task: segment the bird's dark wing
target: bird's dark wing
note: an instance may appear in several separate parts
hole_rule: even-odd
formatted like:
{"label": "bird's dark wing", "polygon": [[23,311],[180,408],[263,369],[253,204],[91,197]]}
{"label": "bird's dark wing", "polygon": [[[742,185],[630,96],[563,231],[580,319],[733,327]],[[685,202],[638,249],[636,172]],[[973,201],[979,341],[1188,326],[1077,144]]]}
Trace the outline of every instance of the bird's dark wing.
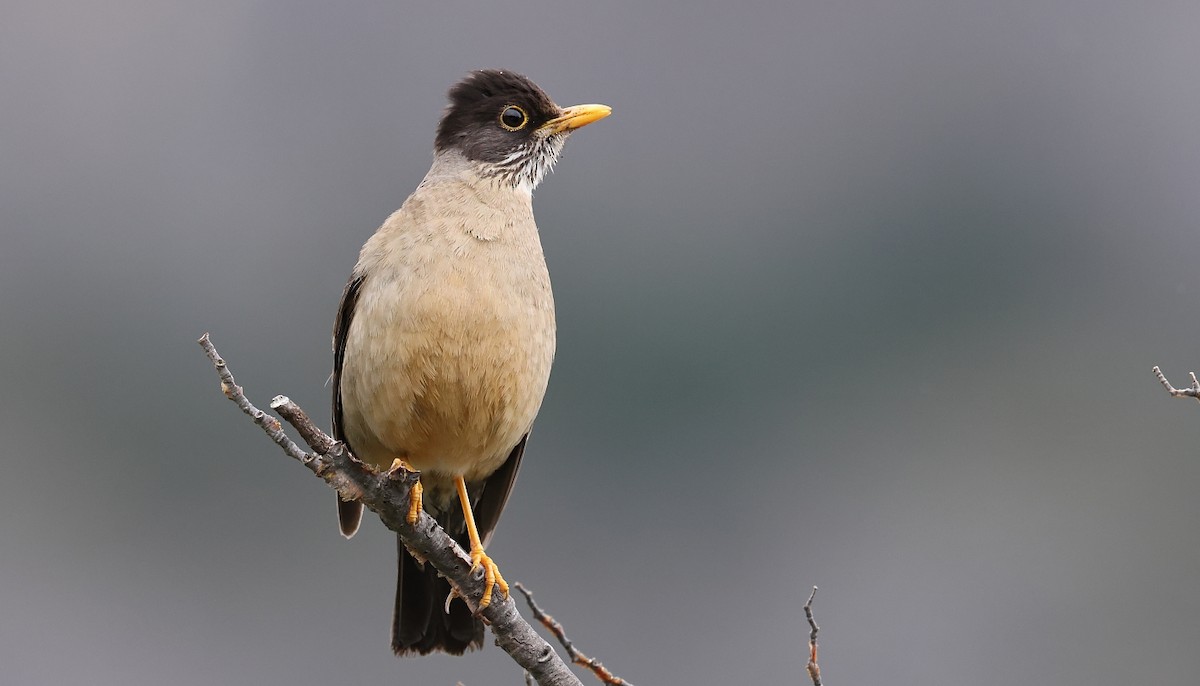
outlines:
{"label": "bird's dark wing", "polygon": [[485,480],[482,493],[473,509],[474,518],[483,544],[487,545],[510,495],[528,439],[529,434],[527,432],[512,450],[503,465]]}
{"label": "bird's dark wing", "polygon": [[[340,379],[343,365],[347,335],[356,307],[357,300],[364,280],[362,275],[354,275],[347,284],[342,295],[335,322],[333,337],[333,346],[334,362],[332,377],[332,430],[334,439],[345,443],[353,453],[344,433],[344,426]],[[363,509],[362,504],[356,501],[344,501],[339,497],[337,501],[339,524],[342,534],[348,538],[356,533],[360,525]]]}

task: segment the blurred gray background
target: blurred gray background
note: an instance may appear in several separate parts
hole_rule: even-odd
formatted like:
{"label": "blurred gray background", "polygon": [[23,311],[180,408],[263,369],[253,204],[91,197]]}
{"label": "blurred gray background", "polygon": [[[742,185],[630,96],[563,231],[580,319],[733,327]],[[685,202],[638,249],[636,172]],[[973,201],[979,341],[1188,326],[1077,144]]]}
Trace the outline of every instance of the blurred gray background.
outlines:
{"label": "blurred gray background", "polygon": [[207,330],[254,401],[285,392],[327,424],[330,327],[341,289],[362,243],[424,176],[446,89],[473,67],[505,67],[528,73],[560,103],[607,102],[615,115],[577,134],[535,201],[560,313],[559,358],[518,486],[490,550],[509,579],[527,583],[583,649],[637,684],[803,683],[803,600],[814,583],[828,684],[1193,684],[1200,667],[1200,407],[1168,398],[1149,373],[1157,363],[1180,385],[1200,362],[1200,191],[1200,7],[1193,2],[907,2],[571,3],[227,2],[9,3],[0,16],[0,436],[0,682],[7,684],[521,684],[520,672],[494,645],[466,658],[395,659],[387,648],[395,556],[391,536],[374,521],[351,543],[337,536],[332,492],[285,457],[222,396],[195,339]]}

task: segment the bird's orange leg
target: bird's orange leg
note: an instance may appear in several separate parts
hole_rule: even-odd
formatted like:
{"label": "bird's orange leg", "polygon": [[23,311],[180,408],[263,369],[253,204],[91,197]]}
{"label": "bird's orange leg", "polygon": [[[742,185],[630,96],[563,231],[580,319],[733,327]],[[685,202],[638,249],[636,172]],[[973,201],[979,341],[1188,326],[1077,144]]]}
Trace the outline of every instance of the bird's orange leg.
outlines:
{"label": "bird's orange leg", "polygon": [[510,590],[506,581],[502,577],[496,564],[484,551],[473,516],[471,504],[468,495],[464,478],[456,475],[455,481],[470,540],[470,553],[473,571],[476,567],[482,566],[485,574],[485,589],[479,605],[479,611],[490,605],[494,586],[498,588],[506,596]]}
{"label": "bird's orange leg", "polygon": [[[422,510],[423,500],[423,488],[418,477],[410,491],[410,504],[406,519],[408,525],[415,525]],[[416,470],[404,460],[398,458],[393,461],[389,471],[394,471],[401,467],[410,472],[416,472]]]}

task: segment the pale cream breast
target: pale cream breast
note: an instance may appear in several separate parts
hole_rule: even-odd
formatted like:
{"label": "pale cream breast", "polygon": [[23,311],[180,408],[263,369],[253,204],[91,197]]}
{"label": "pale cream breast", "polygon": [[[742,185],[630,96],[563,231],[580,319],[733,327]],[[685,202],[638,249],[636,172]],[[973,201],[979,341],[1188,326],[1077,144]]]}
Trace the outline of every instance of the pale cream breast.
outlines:
{"label": "pale cream breast", "polygon": [[528,194],[501,187],[486,179],[457,173],[439,179],[436,164],[426,181],[364,246],[354,273],[365,276],[347,335],[341,379],[344,431],[359,458],[383,468],[402,457],[419,470],[478,479],[493,472],[532,425],[545,392],[555,348],[555,320],[550,284]]}

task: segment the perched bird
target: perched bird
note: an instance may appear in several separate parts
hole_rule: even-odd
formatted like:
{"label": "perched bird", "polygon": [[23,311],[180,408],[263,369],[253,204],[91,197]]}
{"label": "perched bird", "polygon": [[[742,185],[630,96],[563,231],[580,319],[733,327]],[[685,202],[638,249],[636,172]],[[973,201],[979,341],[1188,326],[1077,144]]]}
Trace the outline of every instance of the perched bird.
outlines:
{"label": "perched bird", "polygon": [[[470,550],[473,564],[485,568],[485,607],[496,592],[507,593],[507,585],[484,550],[512,488],[532,424],[542,402],[555,352],[555,316],[549,278],[532,209],[532,191],[552,168],[568,136],[578,128],[610,115],[611,108],[601,105],[558,106],[528,78],[509,71],[476,70],[449,91],[449,105],[438,126],[432,167],[415,191],[364,245],[342,297],[334,327],[333,432],[359,460],[385,470],[399,459],[421,473],[409,518],[415,522],[421,507]],[[398,655],[443,651],[454,654],[482,646],[483,628],[464,603],[449,603],[450,585],[431,567],[415,560],[401,543],[391,646]],[[343,535],[352,537],[360,524],[362,504],[338,500],[339,522]]]}

